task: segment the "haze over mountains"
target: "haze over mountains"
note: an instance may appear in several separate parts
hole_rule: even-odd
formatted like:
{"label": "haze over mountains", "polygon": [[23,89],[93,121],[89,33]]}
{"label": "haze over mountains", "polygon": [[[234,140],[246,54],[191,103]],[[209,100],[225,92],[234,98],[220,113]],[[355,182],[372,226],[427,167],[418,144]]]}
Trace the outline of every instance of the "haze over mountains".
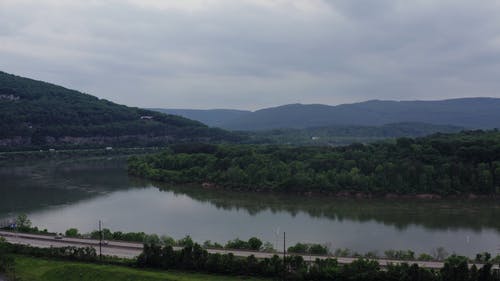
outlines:
{"label": "haze over mountains", "polygon": [[215,126],[232,130],[265,130],[283,128],[291,128],[298,129],[314,127],[341,126],[380,126],[395,123],[422,123],[440,125],[449,125],[473,129],[487,129],[500,127],[500,98],[464,98],[435,101],[391,101],[373,100],[357,103],[333,106],[318,104],[292,104],[258,110],[253,112],[236,110],[192,110],[170,109],[154,109],[162,112],[180,115],[187,118],[197,120],[210,126]]}
{"label": "haze over mountains", "polygon": [[202,110],[190,109],[172,109],[152,108],[152,110],[164,113],[177,115],[182,116],[189,119],[196,120],[213,127],[224,127],[228,121],[241,118],[252,112],[243,110],[223,109]]}
{"label": "haze over mountains", "polygon": [[[143,109],[121,105],[83,93],[48,83],[0,72],[0,147],[75,146],[115,145],[119,146],[142,145],[162,145],[174,142],[213,141],[264,143],[319,144],[336,145],[357,142],[369,142],[383,138],[416,137],[439,132],[455,132],[465,129],[484,129],[500,127],[500,98],[467,98],[436,101],[382,101],[378,100],[334,106],[315,104],[308,105],[293,104],[254,111],[218,109],[214,110]],[[204,125],[232,130],[243,131],[261,131],[254,133],[250,132],[234,133]]]}

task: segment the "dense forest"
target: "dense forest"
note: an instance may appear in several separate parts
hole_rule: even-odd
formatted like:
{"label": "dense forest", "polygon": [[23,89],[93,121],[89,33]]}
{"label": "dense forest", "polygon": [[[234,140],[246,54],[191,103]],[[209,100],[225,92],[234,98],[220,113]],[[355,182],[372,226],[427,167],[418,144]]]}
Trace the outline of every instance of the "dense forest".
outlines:
{"label": "dense forest", "polygon": [[173,140],[230,140],[236,138],[233,134],[219,129],[210,128],[199,122],[173,115],[169,115],[147,110],[119,105],[106,100],[55,85],[0,72],[0,143],[4,146],[23,146],[32,145],[37,146],[63,144],[75,144],[100,143],[108,144],[120,142],[135,144],[147,144],[152,142],[163,143]]}
{"label": "dense forest", "polygon": [[464,130],[464,128],[450,125],[440,125],[421,123],[404,122],[398,123],[387,124],[380,126],[340,126],[314,127],[302,129],[280,129],[256,131],[239,131],[239,133],[247,143],[301,145],[345,145],[358,142],[365,143],[373,142],[391,138],[406,137],[421,137],[436,133],[456,133]]}
{"label": "dense forest", "polygon": [[400,138],[393,143],[354,144],[342,147],[302,147],[239,145],[175,145],[160,154],[129,158],[129,174],[156,180],[177,184],[194,183],[202,183],[206,187],[220,187],[239,190],[301,192],[383,194],[433,194],[450,195],[471,193],[492,195],[500,193],[500,133],[497,129],[490,131],[468,131],[455,134],[437,134],[427,137],[413,139],[407,138]]}

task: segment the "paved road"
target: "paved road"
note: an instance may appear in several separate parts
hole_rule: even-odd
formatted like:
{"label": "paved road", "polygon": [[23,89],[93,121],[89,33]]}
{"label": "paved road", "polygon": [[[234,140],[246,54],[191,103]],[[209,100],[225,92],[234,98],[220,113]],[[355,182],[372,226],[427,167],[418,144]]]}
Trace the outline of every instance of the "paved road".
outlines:
{"label": "paved road", "polygon": [[[99,240],[88,239],[72,238],[54,239],[54,236],[15,233],[0,231],[0,236],[3,236],[9,243],[29,245],[42,248],[72,246],[81,247],[85,247],[89,246],[94,248],[99,251]],[[126,258],[133,258],[139,255],[142,251],[142,244],[122,242],[108,241],[108,245],[102,245],[102,254],[104,255],[121,257]]]}
{"label": "paved road", "polygon": [[[89,246],[99,250],[99,241],[91,239],[71,238],[64,237],[63,239],[57,240],[53,236],[18,233],[0,231],[0,236],[4,237],[8,242],[12,243],[30,245],[36,247],[58,247],[69,246],[84,247]],[[102,255],[113,256],[127,258],[133,258],[139,255],[142,251],[143,245],[139,243],[135,243],[114,241],[108,241],[108,245],[102,245]],[[276,254],[272,253],[236,250],[216,249],[208,249],[208,253],[217,253],[224,254],[231,253],[237,256],[245,257],[253,255],[257,258],[270,258]],[[435,261],[405,261],[382,259],[376,259],[382,267],[391,264],[407,263],[411,264],[416,263],[421,267],[438,269],[443,267],[443,263]],[[356,258],[335,257],[340,264],[348,264],[358,259]],[[316,258],[323,259],[329,258],[329,256],[318,256],[302,255],[305,261],[314,261]],[[179,247],[174,247],[174,249],[182,249]],[[482,264],[477,264],[478,269]]]}

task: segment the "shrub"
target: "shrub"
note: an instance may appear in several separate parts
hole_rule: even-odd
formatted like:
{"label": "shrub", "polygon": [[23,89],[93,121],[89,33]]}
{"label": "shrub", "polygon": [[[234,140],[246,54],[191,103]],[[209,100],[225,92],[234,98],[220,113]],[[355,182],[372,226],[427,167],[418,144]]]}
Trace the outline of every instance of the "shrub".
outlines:
{"label": "shrub", "polygon": [[424,253],[423,253],[419,255],[417,259],[420,261],[429,261],[433,260],[433,257],[431,255]]}
{"label": "shrub", "polygon": [[70,237],[80,237],[81,235],[79,233],[78,229],[75,228],[71,228],[65,231],[65,236]]}
{"label": "shrub", "polygon": [[262,245],[263,244],[261,240],[255,237],[253,237],[249,239],[247,243],[249,248],[249,249],[257,251],[261,249]]}
{"label": "shrub", "polygon": [[303,254],[308,253],[309,249],[309,246],[307,244],[303,243],[296,243],[295,245],[288,248],[288,252],[293,253],[299,253]]}
{"label": "shrub", "polygon": [[324,255],[328,254],[328,250],[327,247],[319,244],[312,244],[311,246],[310,244],[309,251],[307,251],[311,254],[318,255]]}
{"label": "shrub", "polygon": [[188,235],[183,238],[179,240],[178,240],[176,244],[179,246],[188,247],[192,247],[194,243],[194,242],[190,236]]}
{"label": "shrub", "polygon": [[217,242],[213,243],[209,240],[206,240],[203,245],[204,248],[207,248],[220,249],[224,248],[223,245],[222,245],[218,243]]}

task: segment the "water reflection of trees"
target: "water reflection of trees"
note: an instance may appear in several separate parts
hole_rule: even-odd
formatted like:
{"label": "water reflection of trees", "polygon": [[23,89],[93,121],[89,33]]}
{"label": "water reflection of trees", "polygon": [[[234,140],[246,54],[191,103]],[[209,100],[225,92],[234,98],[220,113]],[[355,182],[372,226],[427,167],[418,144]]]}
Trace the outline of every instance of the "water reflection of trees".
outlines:
{"label": "water reflection of trees", "polygon": [[294,216],[300,213],[304,213],[315,218],[326,218],[339,221],[346,220],[361,222],[373,221],[393,226],[403,230],[412,225],[419,225],[429,229],[444,230],[451,230],[462,228],[479,231],[485,228],[493,228],[500,232],[500,203],[493,200],[437,200],[433,201],[402,199],[344,199],[329,197],[310,197],[295,195],[274,194],[270,193],[262,194],[221,190],[206,189],[190,186],[174,186],[163,184],[153,183],[162,190],[184,195],[201,202],[206,202],[225,210],[244,210],[253,216],[265,211],[276,212],[286,212]]}
{"label": "water reflection of trees", "polygon": [[144,185],[139,182],[130,182],[126,170],[126,163],[125,159],[90,158],[68,159],[61,160],[55,159],[27,162],[17,162],[10,165],[0,165],[0,178],[2,182],[0,186],[0,218],[10,213],[29,212],[52,206],[74,203],[94,198],[118,190],[124,190]]}
{"label": "water reflection of trees", "polygon": [[[264,212],[287,212],[293,216],[303,213],[315,218],[326,218],[339,221],[348,220],[363,222],[374,221],[404,229],[413,224],[436,230],[444,230],[461,228],[479,230],[486,228],[493,228],[500,232],[500,203],[492,200],[451,200],[429,201],[407,200],[361,200],[283,195],[267,193],[263,194],[205,189],[199,187],[175,186],[153,183],[161,189],[179,195],[185,195],[197,201],[208,203],[225,210],[242,210],[254,215]],[[11,212],[29,212],[50,206],[74,203],[94,198],[112,192],[150,186],[151,182],[138,179],[132,179],[127,176],[125,159],[114,159],[99,158],[95,159],[67,159],[63,161],[56,160],[13,164],[0,166],[0,217]]]}

